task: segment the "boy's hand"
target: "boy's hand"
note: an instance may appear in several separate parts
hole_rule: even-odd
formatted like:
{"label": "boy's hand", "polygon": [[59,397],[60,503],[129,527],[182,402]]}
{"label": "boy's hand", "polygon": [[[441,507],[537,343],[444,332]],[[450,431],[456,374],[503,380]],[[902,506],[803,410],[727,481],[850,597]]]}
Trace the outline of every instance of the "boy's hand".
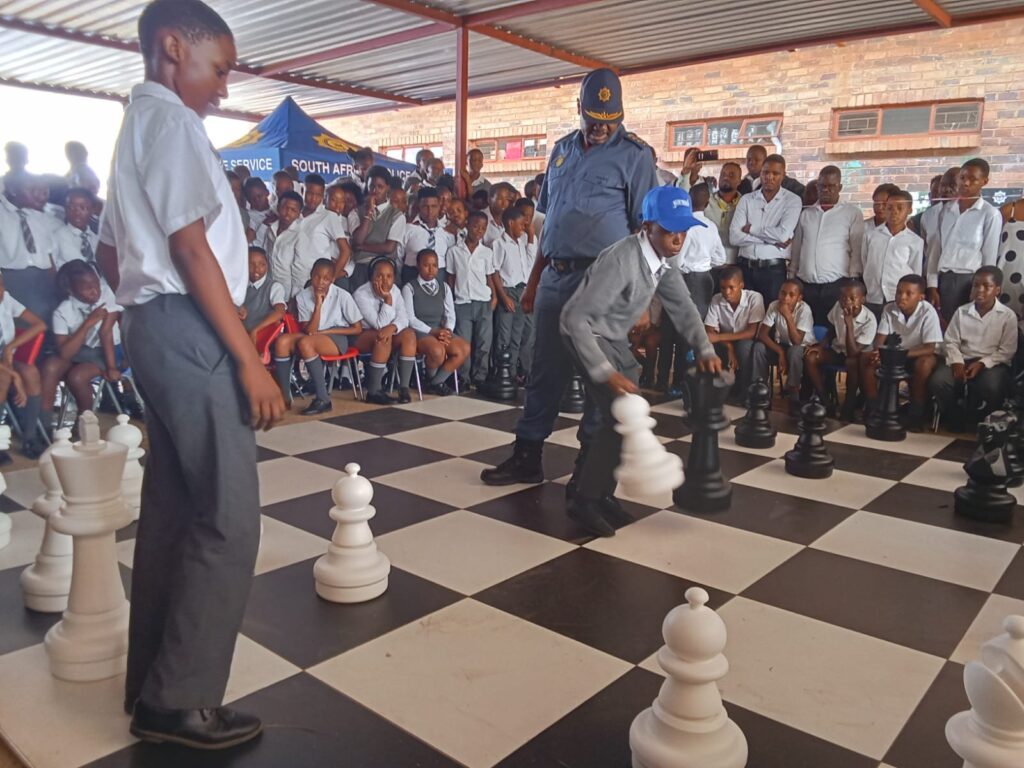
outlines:
{"label": "boy's hand", "polygon": [[928,288],[927,291],[928,301],[934,306],[937,311],[941,309],[941,301],[939,292],[937,288]]}
{"label": "boy's hand", "polygon": [[3,351],[3,355],[2,357],[4,366],[8,368],[12,368],[14,355],[16,350],[12,347],[6,346]]}
{"label": "boy's hand", "polygon": [[878,349],[873,349],[869,354],[869,365],[876,366],[880,364],[880,353]]}
{"label": "boy's hand", "polygon": [[721,359],[716,354],[699,360],[698,359],[696,366],[698,371],[705,373],[718,374],[722,372],[723,368]]}
{"label": "boy's hand", "polygon": [[497,308],[497,304],[498,304],[497,298],[492,296],[492,297],[489,303],[490,309],[492,311],[493,311]]}
{"label": "boy's hand", "polygon": [[741,231],[745,233],[749,234],[751,230],[751,225],[749,222],[743,226]]}
{"label": "boy's hand", "polygon": [[731,344],[728,348],[728,355],[729,369],[734,372],[739,370],[739,363],[738,358]]}
{"label": "boy's hand", "polygon": [[104,307],[99,307],[92,311],[85,322],[86,325],[91,327],[103,321],[107,315],[107,309]]}
{"label": "boy's hand", "polygon": [[784,377],[788,375],[788,363],[784,354],[778,354],[778,359],[777,366],[781,375]]}
{"label": "boy's hand", "polygon": [[790,304],[780,301],[779,306],[779,312],[784,318],[788,320],[792,319],[794,306]]}
{"label": "boy's hand", "polygon": [[114,382],[118,381],[122,379],[122,373],[118,368],[114,367],[109,367],[106,371],[106,377],[107,381]]}
{"label": "boy's hand", "polygon": [[21,376],[16,372],[12,372],[12,385],[15,389],[14,402],[17,407],[22,408],[27,404],[27,396]]}
{"label": "boy's hand", "polygon": [[982,372],[985,370],[985,365],[980,361],[976,361],[966,366],[964,373],[965,381],[970,381],[977,377]]}
{"label": "boy's hand", "polygon": [[615,396],[620,396],[626,394],[637,394],[639,391],[638,387],[628,378],[621,373],[617,371],[611,374],[605,383]]}
{"label": "boy's hand", "polygon": [[395,332],[395,326],[389,325],[378,330],[377,340],[383,342],[391,339]]}
{"label": "boy's hand", "polygon": [[525,314],[532,314],[536,295],[536,290],[529,285],[524,291],[520,299],[520,306]]}
{"label": "boy's hand", "polygon": [[951,367],[953,376],[955,380],[963,381],[966,380],[966,366],[962,363],[954,363]]}
{"label": "boy's hand", "polygon": [[509,313],[515,313],[515,303],[511,297],[506,296],[502,301],[503,306],[505,310]]}
{"label": "boy's hand", "polygon": [[280,420],[284,411],[284,401],[280,389],[270,374],[254,355],[251,360],[242,365],[238,370],[239,381],[248,401],[249,417],[253,428],[259,430],[267,430]]}
{"label": "boy's hand", "polygon": [[320,308],[325,298],[325,294],[318,291],[317,290],[314,294],[315,305]]}

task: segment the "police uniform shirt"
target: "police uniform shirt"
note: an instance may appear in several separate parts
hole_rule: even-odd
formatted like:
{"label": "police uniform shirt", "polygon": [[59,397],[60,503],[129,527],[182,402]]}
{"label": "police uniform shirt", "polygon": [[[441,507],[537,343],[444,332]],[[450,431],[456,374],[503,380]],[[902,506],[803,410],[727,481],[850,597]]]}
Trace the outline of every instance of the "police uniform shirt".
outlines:
{"label": "police uniform shirt", "polygon": [[[859,312],[854,319],[854,339],[860,351],[870,351],[877,331],[877,322],[874,315],[866,306],[862,306]],[[836,302],[826,316],[835,331],[835,336],[831,343],[832,350],[839,354],[848,355],[852,353],[846,348],[846,329],[843,311],[840,303]]]}
{"label": "police uniform shirt", "polygon": [[447,254],[451,241],[440,222],[432,228],[417,219],[405,227],[404,248],[404,258],[403,263],[408,267],[417,267],[417,255],[421,250],[429,248],[437,253],[439,269],[446,269],[447,261]]}
{"label": "police uniform shirt", "polygon": [[[815,342],[813,316],[812,312],[808,304],[802,300],[797,302],[792,312],[796,329],[803,332],[803,339],[800,345],[809,346]],[[763,325],[775,328],[775,339],[777,343],[783,346],[791,345],[787,322],[779,310],[779,300],[775,300],[770,304],[763,320]]]}
{"label": "police uniform shirt", "polygon": [[997,300],[992,309],[983,316],[979,314],[973,301],[957,309],[950,322],[944,338],[947,364],[951,366],[969,360],[980,360],[987,369],[999,365],[1010,365],[1017,349],[1018,333],[1016,313]]}
{"label": "police uniform shirt", "polygon": [[759,292],[743,289],[738,304],[734,307],[719,293],[713,296],[704,322],[705,326],[722,333],[737,333],[745,330],[750,324],[762,322],[765,317],[763,298]]}
{"label": "police uniform shirt", "polygon": [[620,125],[604,144],[584,148],[584,134],[578,129],[559,140],[555,145],[548,163],[537,207],[546,216],[539,248],[545,256],[555,259],[593,259],[603,250],[640,229],[642,222],[642,202],[648,191],[657,185],[656,169],[649,146]]}
{"label": "police uniform shirt", "polygon": [[829,283],[861,273],[862,244],[865,230],[860,208],[848,203],[840,203],[825,211],[819,204],[805,209],[801,212],[791,248],[790,273],[799,277],[803,282],[818,284]]}
{"label": "police uniform shirt", "polygon": [[201,118],[166,87],[149,80],[132,88],[131,101],[125,112],[117,144],[103,217],[107,224],[101,227],[101,240],[118,249],[120,281],[116,299],[124,306],[141,305],[162,294],[188,294],[188,289],[171,259],[168,237],[198,220],[202,220],[210,248],[223,273],[232,300],[237,307],[243,304],[248,283],[248,244],[232,190],[219,157],[208,138]]}
{"label": "police uniform shirt", "polygon": [[944,338],[938,313],[932,304],[922,298],[913,312],[907,318],[893,301],[884,307],[877,329],[878,334],[884,336],[895,333],[901,337],[901,345],[908,350],[926,344],[940,344]]}
{"label": "police uniform shirt", "polygon": [[390,292],[392,302],[388,304],[375,293],[372,281],[359,287],[353,295],[356,304],[367,327],[371,329],[378,330],[392,324],[396,326],[395,334],[400,332],[409,326],[409,320],[405,305],[400,290],[393,285]]}
{"label": "police uniform shirt", "polygon": [[5,291],[0,302],[0,349],[14,339],[16,330],[15,327],[15,318],[21,317],[26,310],[25,306],[16,300],[10,293]]}
{"label": "police uniform shirt", "polygon": [[707,218],[702,211],[694,211],[693,216],[707,225],[705,227],[695,226],[688,230],[681,252],[668,261],[675,267],[680,269],[685,274],[700,272],[706,272],[725,263],[726,253],[717,229]]}
{"label": "police uniform shirt", "polygon": [[924,245],[923,240],[906,227],[894,236],[886,226],[877,229],[871,228],[865,234],[862,259],[863,277],[867,293],[867,301],[874,304],[882,304],[895,299],[896,290],[899,280],[907,274],[922,274]]}
{"label": "police uniform shirt", "polygon": [[943,204],[937,236],[927,240],[927,275],[928,287],[937,288],[939,273],[947,271],[962,274],[971,274],[983,265],[996,265],[1002,222],[1000,211],[980,197],[965,211],[961,213],[958,200],[952,200]]}
{"label": "police uniform shirt", "polygon": [[54,266],[58,269],[68,262],[75,260],[82,260],[94,264],[99,238],[97,234],[88,229],[81,230],[69,224],[66,224],[55,232]]}
{"label": "police uniform shirt", "polygon": [[14,227],[14,237],[10,240],[12,247],[7,259],[0,267],[13,270],[25,269],[30,267],[47,270],[53,268],[53,255],[56,247],[53,236],[52,217],[37,210],[26,208],[14,208],[14,217],[10,225]]}
{"label": "police uniform shirt", "polygon": [[[358,305],[351,294],[331,283],[323,301],[319,321],[319,328],[310,330],[324,330],[334,328],[350,327],[363,320],[363,316]],[[303,323],[308,323],[315,309],[315,300],[312,285],[303,289],[296,297],[296,308],[299,321]],[[272,296],[271,303],[276,303]]]}
{"label": "police uniform shirt", "polygon": [[[54,334],[60,336],[66,336],[75,333],[83,324],[88,317],[99,307],[105,307],[108,312],[113,313],[122,312],[122,307],[118,305],[113,292],[105,283],[101,283],[100,299],[95,303],[89,304],[71,296],[58,305],[53,315],[52,326]],[[88,330],[83,346],[94,348],[100,347],[100,322]],[[112,329],[113,344],[117,345],[121,343],[120,331],[116,322]]]}
{"label": "police uniform shirt", "polygon": [[[791,258],[791,245],[780,249],[774,243],[784,243],[793,239],[802,208],[802,201],[796,194],[780,188],[771,201],[766,200],[761,189],[753,193],[741,197],[730,226],[730,242],[739,248],[739,256],[754,261]],[[745,233],[742,228],[750,223],[750,233]]]}
{"label": "police uniform shirt", "polygon": [[487,277],[495,272],[493,251],[481,243],[471,252],[465,242],[460,242],[449,251],[449,274],[455,275],[455,305],[464,304],[474,301],[490,301],[492,292]]}
{"label": "police uniform shirt", "polygon": [[[292,264],[291,282],[293,286],[303,286],[308,279],[314,263],[319,259],[337,260],[340,254],[338,240],[348,240],[348,235],[345,218],[331,210],[324,208],[304,218],[299,229],[296,247],[296,257]],[[345,268],[346,275],[351,275],[355,268],[351,258]]]}
{"label": "police uniform shirt", "polygon": [[524,234],[517,240],[512,238],[507,232],[503,232],[501,237],[496,240],[492,246],[494,266],[500,277],[504,287],[515,287],[526,283],[532,270],[537,253],[537,244],[528,242],[528,235]]}
{"label": "police uniform shirt", "polygon": [[287,304],[287,299],[283,286],[278,282],[272,279],[269,273],[258,280],[249,284],[253,289],[258,291],[265,284],[267,280],[271,280],[271,284],[269,290],[269,299],[271,306],[282,305]]}
{"label": "police uniform shirt", "polygon": [[[433,329],[416,317],[415,310],[414,294],[412,282],[405,284],[401,291],[405,306],[410,327],[415,331],[430,334]],[[453,299],[453,293],[449,286],[436,279],[432,281],[437,285],[437,290],[444,290],[444,328],[450,331],[454,331],[456,323],[456,317]],[[420,286],[427,286],[428,282],[417,276],[416,280]]]}
{"label": "police uniform shirt", "polygon": [[490,208],[485,208],[484,212],[487,218],[487,229],[482,239],[483,245],[493,249],[494,243],[501,238],[505,231],[502,223],[493,217]]}

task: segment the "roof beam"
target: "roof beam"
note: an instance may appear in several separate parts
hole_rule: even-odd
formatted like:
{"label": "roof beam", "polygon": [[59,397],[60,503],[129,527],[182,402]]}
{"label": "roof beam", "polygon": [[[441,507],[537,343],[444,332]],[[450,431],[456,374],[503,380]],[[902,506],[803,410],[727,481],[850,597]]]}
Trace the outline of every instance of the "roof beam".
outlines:
{"label": "roof beam", "polygon": [[462,25],[462,17],[456,14],[411,0],[366,0],[372,4],[387,7],[391,9],[432,21],[444,23],[454,27]]}
{"label": "roof beam", "polygon": [[482,25],[473,28],[473,32],[552,58],[564,61],[586,69],[609,68],[618,73],[618,69],[603,61],[576,54],[561,48],[525,37],[491,25]]}
{"label": "roof beam", "polygon": [[923,11],[931,17],[942,27],[951,28],[953,20],[949,12],[944,9],[936,0],[913,0],[916,5]]}
{"label": "roof beam", "polygon": [[491,10],[468,14],[462,17],[466,26],[475,27],[485,24],[498,23],[534,14],[563,10],[582,5],[593,4],[599,0],[528,0],[528,1]]}

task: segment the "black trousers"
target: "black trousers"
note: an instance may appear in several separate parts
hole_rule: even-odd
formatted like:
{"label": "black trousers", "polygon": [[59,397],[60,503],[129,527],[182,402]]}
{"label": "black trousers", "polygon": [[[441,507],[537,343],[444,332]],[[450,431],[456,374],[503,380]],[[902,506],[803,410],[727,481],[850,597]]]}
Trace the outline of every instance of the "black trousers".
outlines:
{"label": "black trousers", "polygon": [[963,273],[956,273],[947,271],[939,273],[939,291],[941,307],[940,313],[946,324],[950,321],[958,308],[970,302],[973,274]]}
{"label": "black trousers", "polygon": [[[661,326],[662,340],[659,347],[657,379],[659,383],[667,384],[669,371],[673,370],[673,381],[677,387],[682,387],[686,381],[685,376],[688,365],[686,358],[690,348],[682,339],[667,314],[663,314]],[[712,273],[708,272],[693,272],[684,274],[684,281],[703,321],[707,313],[714,291],[714,280]]]}
{"label": "black trousers", "polygon": [[839,280],[825,283],[813,283],[801,281],[803,288],[803,299],[811,308],[815,325],[828,325],[827,315],[839,299],[840,295]]}
{"label": "black trousers", "polygon": [[762,295],[765,307],[778,298],[779,292],[787,276],[787,266],[783,263],[766,267],[757,266],[757,262],[752,262],[743,258],[740,263],[744,278],[745,288],[756,291]]}

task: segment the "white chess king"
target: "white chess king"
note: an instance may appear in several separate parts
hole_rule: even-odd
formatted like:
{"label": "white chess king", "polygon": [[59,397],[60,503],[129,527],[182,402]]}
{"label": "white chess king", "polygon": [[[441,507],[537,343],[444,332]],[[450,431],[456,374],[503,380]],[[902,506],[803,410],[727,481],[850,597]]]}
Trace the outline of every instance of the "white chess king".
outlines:
{"label": "white chess king", "polygon": [[954,715],[946,725],[946,737],[951,747],[964,761],[964,768],[1021,768],[1024,764],[1024,615],[1009,616],[1002,625],[1006,632],[981,646],[981,661],[970,661],[964,669],[964,683],[972,710]]}
{"label": "white chess king", "polygon": [[735,722],[728,718],[717,684],[728,672],[728,662],[723,654],[727,638],[725,624],[715,611],[707,607],[709,593],[698,587],[692,587],[685,592],[687,604],[675,607],[666,617],[662,627],[665,644],[658,653],[658,661],[667,676],[652,707],[640,713],[633,721],[629,734],[633,768],[744,768],[748,755],[746,739]]}
{"label": "white chess king", "polygon": [[[12,524],[9,516],[5,513],[0,512],[0,550],[10,544]],[[10,447],[11,429],[9,425],[0,425],[0,450],[8,450]],[[0,495],[6,490],[6,481],[0,473]]]}
{"label": "white chess king", "polygon": [[652,430],[656,422],[650,415],[650,405],[641,395],[627,394],[616,398],[612,405],[612,413],[617,422],[615,429],[623,437],[620,463],[613,474],[627,496],[648,496],[672,491],[682,485],[684,478],[682,461],[680,457],[667,451],[654,434]]}
{"label": "white chess king", "polygon": [[368,521],[377,513],[370,504],[373,494],[372,484],[358,474],[359,464],[351,463],[345,466],[345,474],[335,483],[332,493],[334,505],[329,514],[337,524],[327,553],[318,559],[314,567],[317,594],[328,601],[342,603],[356,603],[370,600],[380,595],[387,589],[390,566],[388,558],[377,549]]}

